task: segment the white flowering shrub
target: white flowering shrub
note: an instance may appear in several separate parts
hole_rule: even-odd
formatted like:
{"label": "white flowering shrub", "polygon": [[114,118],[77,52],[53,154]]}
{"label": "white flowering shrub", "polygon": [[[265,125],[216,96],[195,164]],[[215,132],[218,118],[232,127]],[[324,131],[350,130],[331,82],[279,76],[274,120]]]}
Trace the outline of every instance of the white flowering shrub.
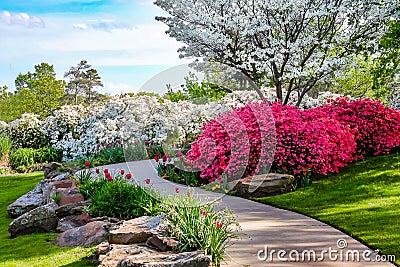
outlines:
{"label": "white flowering shrub", "polygon": [[13,142],[13,148],[38,148],[46,146],[48,143],[47,139],[43,130],[43,121],[39,120],[37,115],[25,113],[20,118],[10,122],[7,128],[7,132],[12,140]]}

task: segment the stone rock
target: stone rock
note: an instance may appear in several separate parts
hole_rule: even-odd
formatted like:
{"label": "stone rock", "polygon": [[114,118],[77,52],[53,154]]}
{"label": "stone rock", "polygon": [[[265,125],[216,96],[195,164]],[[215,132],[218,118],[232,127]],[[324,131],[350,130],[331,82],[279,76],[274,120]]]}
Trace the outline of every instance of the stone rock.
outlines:
{"label": "stone rock", "polygon": [[105,238],[107,234],[107,232],[105,228],[107,224],[104,222],[97,221],[95,222],[91,222],[83,226],[68,230],[62,233],[58,236],[56,240],[56,244],[61,247],[89,246],[98,244],[102,242]]}
{"label": "stone rock", "polygon": [[76,188],[76,184],[75,180],[69,179],[64,179],[60,180],[52,180],[50,183],[51,186],[56,189],[63,188]]}
{"label": "stone rock", "polygon": [[141,266],[150,267],[159,267],[163,266],[174,267],[208,267],[211,261],[209,257],[204,255],[202,251],[187,252],[179,253],[172,253],[158,252],[152,249],[134,244],[135,245],[122,245],[102,243],[97,247],[98,249],[100,263],[99,267],[137,267]]}
{"label": "stone rock", "polygon": [[71,174],[69,173],[58,173],[54,175],[51,179],[53,181],[59,181],[66,180],[70,178],[71,178]]}
{"label": "stone rock", "polygon": [[82,226],[90,222],[92,218],[88,213],[83,213],[85,214],[77,215],[70,215],[59,220],[58,225],[56,230],[60,232],[64,232],[71,229]]}
{"label": "stone rock", "polygon": [[172,251],[177,247],[179,243],[177,240],[170,237],[157,235],[153,235],[148,239],[146,244],[147,244],[156,248],[161,251],[165,252],[168,251]]}
{"label": "stone rock", "polygon": [[45,164],[43,167],[44,175],[47,180],[48,175],[52,172],[56,171],[59,167],[63,167],[61,166],[63,165],[57,162],[50,162],[52,163]]}
{"label": "stone rock", "polygon": [[[270,173],[268,174],[257,175],[253,177],[247,177],[240,179],[234,188],[235,194],[244,197],[260,197],[276,195],[288,192],[290,191],[294,178],[292,175],[282,174]],[[252,183],[259,186],[252,192],[249,191],[250,185]]]}
{"label": "stone rock", "polygon": [[22,215],[10,223],[8,230],[10,237],[14,237],[22,235],[27,234],[38,232],[51,232],[55,231],[58,223],[58,219],[56,215],[55,210],[58,206],[54,203],[50,203],[43,206],[34,209]]}
{"label": "stone rock", "polygon": [[84,201],[84,198],[82,194],[74,192],[67,194],[61,194],[61,199],[59,203],[60,206],[62,206],[70,204],[79,203]]}
{"label": "stone rock", "polygon": [[85,208],[89,206],[92,202],[91,200],[87,200],[85,201],[74,203],[68,204],[61,206],[59,206],[55,211],[57,216],[60,218],[67,217],[65,216],[72,215],[81,214]]}
{"label": "stone rock", "polygon": [[16,201],[9,205],[7,209],[9,217],[13,218],[17,218],[19,216],[36,208],[46,204],[50,202],[49,198],[51,187],[49,184],[50,180],[45,179],[41,180],[35,188],[29,192],[18,198]]}
{"label": "stone rock", "polygon": [[162,234],[159,226],[164,216],[160,215],[155,217],[144,216],[130,220],[124,221],[121,226],[117,229],[110,231],[109,236],[109,243],[114,244],[124,244],[141,243],[146,242],[148,238],[155,234]]}

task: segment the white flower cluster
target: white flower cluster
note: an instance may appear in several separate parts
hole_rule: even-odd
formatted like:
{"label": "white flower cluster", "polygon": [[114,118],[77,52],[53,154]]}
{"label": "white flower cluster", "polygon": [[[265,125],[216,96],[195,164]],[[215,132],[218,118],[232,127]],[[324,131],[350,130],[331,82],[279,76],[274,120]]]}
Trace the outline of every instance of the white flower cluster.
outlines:
{"label": "white flower cluster", "polygon": [[[26,122],[29,121],[29,127],[36,127],[46,136],[50,145],[63,151],[63,160],[87,156],[97,149],[98,145],[114,143],[118,140],[125,142],[133,142],[137,140],[148,140],[160,144],[172,135],[178,140],[200,133],[202,125],[206,122],[235,107],[242,106],[249,101],[260,101],[257,93],[253,91],[239,91],[229,94],[219,101],[202,104],[195,104],[189,101],[172,102],[166,99],[161,104],[155,96],[116,96],[112,98],[105,104],[93,106],[89,108],[81,106],[74,106],[66,105],[42,122],[34,115],[24,113],[23,118],[11,122],[9,126],[12,130],[18,125],[24,124],[28,128]],[[323,104],[327,98],[331,98],[337,96],[327,92],[319,95],[318,99],[313,99],[307,96],[302,107],[305,108]],[[264,93],[270,101],[277,101],[272,89],[263,89]]]}

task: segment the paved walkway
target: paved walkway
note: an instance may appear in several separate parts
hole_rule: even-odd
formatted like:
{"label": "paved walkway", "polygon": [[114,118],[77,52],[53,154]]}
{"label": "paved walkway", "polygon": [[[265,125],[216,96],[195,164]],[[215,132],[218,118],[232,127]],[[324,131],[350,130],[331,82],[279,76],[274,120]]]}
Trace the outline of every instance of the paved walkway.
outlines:
{"label": "paved walkway", "polygon": [[[141,184],[145,185],[145,179],[150,177],[152,186],[163,194],[176,194],[175,189],[180,187],[180,193],[184,193],[190,190],[209,200],[217,199],[221,201],[221,206],[231,209],[235,214],[242,229],[239,234],[240,238],[232,241],[232,245],[226,250],[226,261],[223,266],[241,267],[266,266],[276,267],[299,266],[330,266],[361,267],[395,266],[389,263],[376,262],[376,254],[367,247],[349,236],[334,228],[316,220],[293,212],[280,209],[241,198],[214,193],[197,188],[190,188],[170,182],[159,177],[154,167],[155,161],[143,161],[115,164],[102,167],[108,168],[110,172],[114,170],[118,173],[120,169],[131,172],[136,180]],[[299,261],[281,261],[278,257],[279,250],[285,250],[287,255],[280,255],[284,259],[289,259],[289,252],[293,258],[297,258],[296,252],[299,253]],[[266,245],[268,250],[268,258],[264,259]],[[303,252],[304,250],[315,251],[315,257],[311,253]],[[337,246],[340,239],[340,248],[343,244],[347,247],[341,249]],[[351,260],[356,257],[358,252],[360,260]],[[369,261],[363,260],[363,254],[367,257]],[[310,254],[312,261],[307,259]],[[273,261],[271,261],[271,252],[273,256]],[[346,261],[346,255],[350,260]],[[331,249],[331,255],[328,254]],[[303,255],[305,260],[302,261]]]}

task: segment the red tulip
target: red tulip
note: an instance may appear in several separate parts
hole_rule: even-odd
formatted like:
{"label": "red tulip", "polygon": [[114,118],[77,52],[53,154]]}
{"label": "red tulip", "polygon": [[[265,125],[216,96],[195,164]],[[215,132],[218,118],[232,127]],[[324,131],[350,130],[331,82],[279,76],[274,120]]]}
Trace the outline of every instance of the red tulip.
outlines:
{"label": "red tulip", "polygon": [[126,178],[129,179],[133,178],[132,177],[132,174],[128,173],[127,175],[126,173]]}
{"label": "red tulip", "polygon": [[155,161],[158,162],[159,162],[159,156],[157,154],[154,158]]}
{"label": "red tulip", "polygon": [[145,145],[149,145],[149,141],[147,140],[145,140]]}
{"label": "red tulip", "polygon": [[86,161],[85,164],[89,169],[90,167],[90,162],[88,161]]}
{"label": "red tulip", "polygon": [[186,193],[187,197],[190,197],[192,195],[190,194],[192,193],[188,192]]}
{"label": "red tulip", "polygon": [[146,184],[150,184],[150,178],[147,178],[145,181]]}
{"label": "red tulip", "polygon": [[175,188],[175,192],[178,193],[180,192],[180,189],[179,188]]}
{"label": "red tulip", "polygon": [[98,175],[100,172],[100,171],[97,167],[96,170],[95,170]]}
{"label": "red tulip", "polygon": [[214,221],[213,224],[218,227],[220,227],[218,228],[222,227],[222,223],[218,221]]}
{"label": "red tulip", "polygon": [[124,175],[125,172],[122,168],[120,171],[121,175]]}
{"label": "red tulip", "polygon": [[108,173],[108,169],[104,169],[104,173],[107,174]]}

